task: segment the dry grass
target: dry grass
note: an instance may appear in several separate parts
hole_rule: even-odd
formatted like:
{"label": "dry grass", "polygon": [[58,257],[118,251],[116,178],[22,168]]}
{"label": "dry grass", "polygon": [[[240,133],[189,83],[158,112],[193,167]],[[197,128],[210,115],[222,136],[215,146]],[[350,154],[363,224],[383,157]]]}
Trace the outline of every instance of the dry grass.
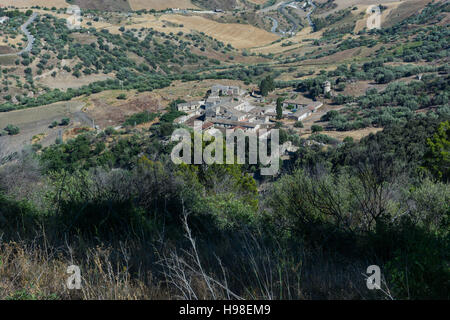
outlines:
{"label": "dry grass", "polygon": [[[111,34],[120,34],[119,28],[123,26],[128,29],[152,28],[160,32],[168,33],[172,32],[177,33],[181,31],[185,33],[190,33],[193,31],[202,32],[226,44],[230,44],[234,47],[240,49],[258,47],[267,45],[278,39],[278,36],[259,28],[250,25],[233,23],[221,23],[199,16],[192,15],[190,16],[170,14],[158,16],[148,14],[130,18],[126,25],[120,24],[113,24],[108,22],[102,21],[97,22],[90,19],[85,19],[81,22],[82,27],[94,27],[97,29],[108,29]],[[54,16],[63,19],[69,18],[69,14],[51,13]],[[49,11],[39,10],[34,10],[43,14],[49,14]],[[169,25],[171,24],[179,25],[179,27]],[[89,21],[92,25],[87,24]]]}
{"label": "dry grass", "polygon": [[[299,32],[294,36],[275,43],[271,43],[267,45],[258,47],[253,49],[252,52],[268,54],[271,53],[279,53],[287,51],[290,51],[294,49],[299,49],[305,46],[305,40],[314,39],[321,39],[323,32],[323,30],[316,32],[312,32],[312,27],[306,27]],[[283,47],[282,45],[289,42],[293,42],[293,45]]]}
{"label": "dry grass", "polygon": [[[152,113],[164,112],[164,108],[153,93],[144,93],[133,95],[133,93],[119,90],[115,90],[113,91],[107,91],[96,95],[90,96],[87,100],[87,106],[84,111],[93,119],[95,119],[96,124],[103,128],[110,126],[115,126],[123,124],[127,117],[137,113],[146,111]],[[129,97],[125,100],[118,100],[117,96],[122,93],[125,93]]]}
{"label": "dry grass", "polygon": [[420,12],[424,7],[433,0],[407,0],[409,1],[404,1],[394,10],[392,10],[386,18],[384,25],[386,27],[392,26],[401,21],[416,13]]}
{"label": "dry grass", "polygon": [[190,9],[198,9],[198,7],[192,4],[191,0],[129,0],[130,5],[132,9],[136,11],[139,10],[145,9],[149,10],[153,9],[158,10],[164,10],[169,8]]}
{"label": "dry grass", "polygon": [[[14,38],[8,35],[1,35],[0,38],[0,43],[1,45],[10,46],[15,45],[17,49],[17,47],[22,46],[24,45],[23,36],[24,35],[20,34]],[[11,48],[10,52],[5,52],[8,53],[13,52],[17,50]]]}
{"label": "dry grass", "polygon": [[[30,300],[39,299],[126,300],[159,299],[215,300],[220,299],[230,300],[251,299],[345,299],[368,298],[361,272],[366,264],[361,262],[349,264],[337,263],[319,253],[304,253],[299,256],[291,255],[280,248],[265,247],[261,240],[253,236],[245,236],[239,243],[241,253],[233,255],[234,264],[220,258],[215,253],[216,267],[211,268],[211,261],[205,260],[203,249],[197,247],[196,241],[187,223],[187,215],[184,221],[187,247],[176,249],[167,244],[160,249],[146,247],[140,242],[120,242],[114,246],[95,245],[88,241],[67,241],[61,246],[52,245],[43,234],[31,242],[3,242],[0,246],[0,299]],[[67,268],[72,265],[79,266],[81,275],[81,290],[71,290],[67,289]],[[147,258],[152,251],[157,251],[153,258]]]}
{"label": "dry grass", "polygon": [[[342,141],[347,137],[351,137],[352,138],[356,141],[358,141],[367,136],[370,134],[375,134],[383,130],[383,128],[364,128],[364,129],[349,131],[324,131],[323,134],[325,134],[331,137],[339,140]],[[300,136],[303,138],[307,138],[312,134],[307,134]]]}
{"label": "dry grass", "polygon": [[53,7],[60,8],[64,8],[68,7],[68,3],[64,0],[0,0],[0,6],[13,6],[19,8],[26,8],[34,6],[38,6],[50,8]]}
{"label": "dry grass", "polygon": [[[363,29],[367,27],[367,19],[371,16],[367,12],[367,10],[374,5],[371,5],[367,6],[358,6],[359,11],[356,12],[360,13],[358,12],[364,12],[366,13],[364,17],[356,22],[354,32],[357,33]],[[383,5],[388,8],[384,10],[381,12],[381,24],[382,28],[387,22],[387,19],[391,12],[398,8],[398,6],[402,4],[403,2],[398,1],[400,2],[395,2],[383,4]]]}
{"label": "dry grass", "polygon": [[76,125],[80,120],[77,115],[84,104],[76,101],[73,102],[69,102],[55,103],[50,105],[2,113],[0,117],[0,128],[2,129],[9,124],[17,125],[20,129],[20,134],[12,136],[2,136],[0,139],[5,145],[3,151],[9,154],[16,152],[20,152],[23,147],[32,143],[35,136],[41,134],[45,134],[39,142],[44,147],[53,144],[58,136],[60,130],[64,131],[68,126],[53,128],[49,128],[50,124],[54,121],[60,122],[62,118],[71,118],[71,125]]}
{"label": "dry grass", "polygon": [[[58,248],[49,247],[45,248],[30,244],[12,242],[0,245],[0,299],[32,300],[39,299],[73,299],[96,300],[111,300],[167,299],[169,297],[159,284],[153,283],[151,274],[143,275],[138,279],[132,275],[129,269],[127,253],[123,251],[120,259],[112,259],[112,249],[100,246],[88,249],[83,257],[83,261],[76,259],[73,249],[69,246]],[[82,281],[81,290],[69,290],[66,285],[70,274],[66,274],[67,268],[72,265],[80,266]]]}
{"label": "dry grass", "polygon": [[[176,33],[180,31],[189,33],[193,30],[204,33],[216,39],[239,49],[257,47],[266,45],[278,39],[278,36],[259,28],[249,25],[233,23],[221,23],[199,16],[195,16],[175,15],[171,14],[158,17],[149,15],[135,20],[126,28],[153,28],[158,31],[167,33],[172,32]],[[178,25],[183,25],[183,27],[172,27],[168,25],[169,22]],[[118,29],[118,27],[113,27],[113,29]]]}
{"label": "dry grass", "polygon": [[[391,3],[399,1],[397,0],[335,0],[334,3],[336,3],[337,7],[332,10],[325,13],[322,15],[326,15],[330,13],[350,7],[356,6],[361,7],[367,7],[371,5],[378,5],[380,4],[385,5]],[[407,0],[405,1],[409,1],[411,0]]]}
{"label": "dry grass", "polygon": [[85,85],[88,85],[95,82],[108,80],[109,79],[113,79],[113,75],[98,74],[84,75],[78,78],[65,71],[58,70],[57,74],[54,78],[51,74],[53,71],[57,71],[57,68],[40,76],[36,77],[39,83],[49,88],[54,89],[66,90],[70,88],[75,89],[79,88]]}
{"label": "dry grass", "polygon": [[[344,264],[334,262],[319,253],[305,255],[297,260],[263,246],[258,240],[249,238],[242,243],[246,261],[240,261],[241,269],[232,271],[230,263],[217,257],[217,267],[215,271],[206,268],[193,236],[188,234],[189,248],[185,250],[164,249],[159,258],[149,265],[139,264],[140,257],[135,255],[132,243],[122,243],[117,247],[105,246],[73,247],[68,244],[58,247],[53,247],[48,243],[9,242],[0,244],[0,300],[10,299],[21,300],[77,299],[90,300],[136,300],[181,299],[194,300],[223,299],[227,300],[254,299],[270,300],[275,299],[348,299],[369,298],[361,272],[368,263]],[[67,272],[67,268],[72,265],[79,266],[81,275],[81,290],[68,290],[67,283],[70,276]],[[234,292],[231,287],[239,288],[239,293]],[[82,245],[82,240],[77,246]]]}
{"label": "dry grass", "polygon": [[63,102],[44,106],[14,111],[7,112],[2,114],[0,118],[0,128],[3,128],[9,124],[18,125],[33,123],[45,120],[49,120],[58,117],[64,117],[71,116],[71,114],[80,111],[82,106],[79,102]]}
{"label": "dry grass", "polygon": [[268,0],[249,0],[249,2],[256,4],[261,5],[265,4],[267,1]]}

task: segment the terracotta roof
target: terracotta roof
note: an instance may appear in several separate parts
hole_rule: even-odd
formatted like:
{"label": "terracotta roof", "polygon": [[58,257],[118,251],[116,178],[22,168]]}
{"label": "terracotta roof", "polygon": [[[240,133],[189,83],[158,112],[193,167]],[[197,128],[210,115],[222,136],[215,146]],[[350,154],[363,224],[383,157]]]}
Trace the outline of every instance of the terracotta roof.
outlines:
{"label": "terracotta roof", "polygon": [[209,128],[213,126],[213,123],[207,121],[203,123],[202,128],[204,130]]}

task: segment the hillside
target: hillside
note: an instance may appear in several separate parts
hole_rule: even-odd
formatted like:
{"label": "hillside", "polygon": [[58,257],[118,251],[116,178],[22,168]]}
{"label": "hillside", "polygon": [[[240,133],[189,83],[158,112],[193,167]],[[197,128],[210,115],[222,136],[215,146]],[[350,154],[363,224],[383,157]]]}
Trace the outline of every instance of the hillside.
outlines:
{"label": "hillside", "polygon": [[[450,132],[450,2],[443,0],[315,0],[283,1],[121,0],[0,1],[0,299],[17,300],[162,300],[387,300],[450,300],[450,186],[449,136]],[[379,290],[370,290],[365,277],[368,265],[378,265],[383,275]],[[74,291],[65,285],[69,265],[81,266],[82,287]],[[231,147],[224,134],[248,135]],[[79,20],[69,5],[80,6]],[[176,150],[180,151],[181,164],[174,160]]]}

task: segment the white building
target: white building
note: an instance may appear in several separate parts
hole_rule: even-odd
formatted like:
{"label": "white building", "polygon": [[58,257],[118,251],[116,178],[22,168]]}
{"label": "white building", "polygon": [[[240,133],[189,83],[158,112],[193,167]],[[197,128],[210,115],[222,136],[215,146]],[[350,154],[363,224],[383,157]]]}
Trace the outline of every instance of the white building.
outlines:
{"label": "white building", "polygon": [[192,102],[182,103],[178,104],[177,107],[178,111],[186,112],[190,112],[198,110],[201,106],[205,104],[205,101],[190,101]]}
{"label": "white building", "polygon": [[297,121],[301,121],[305,119],[311,115],[312,113],[312,111],[308,109],[302,109],[300,110],[299,110],[294,113],[292,113],[288,116],[289,118]]}
{"label": "white building", "polygon": [[283,103],[283,108],[286,108],[291,107],[297,110],[302,108],[306,108],[309,104],[313,102],[312,100],[303,98],[304,97],[302,97],[292,100],[285,100]]}
{"label": "white building", "polygon": [[323,102],[318,101],[310,103],[307,107],[305,107],[301,108],[296,111],[295,112],[288,115],[288,118],[293,119],[297,121],[301,121],[312,115],[315,112],[323,106]]}
{"label": "white building", "polygon": [[3,24],[9,20],[9,17],[5,16],[1,17],[0,18],[0,24]]}
{"label": "white building", "polygon": [[217,85],[213,85],[211,89],[211,96],[217,96],[224,95],[233,96],[237,96],[241,95],[242,91],[241,91],[240,87],[236,86],[231,86]]}

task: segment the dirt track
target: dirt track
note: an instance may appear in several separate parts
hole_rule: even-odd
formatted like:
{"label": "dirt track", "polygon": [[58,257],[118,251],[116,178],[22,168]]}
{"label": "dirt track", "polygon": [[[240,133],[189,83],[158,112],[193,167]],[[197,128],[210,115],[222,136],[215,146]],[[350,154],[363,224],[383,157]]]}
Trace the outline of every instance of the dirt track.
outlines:
{"label": "dirt track", "polygon": [[0,54],[0,58],[2,56],[21,55],[24,53],[29,52],[32,50],[35,39],[34,37],[27,29],[30,24],[34,22],[34,21],[38,15],[38,13],[34,12],[30,17],[20,28],[22,32],[23,33],[24,33],[28,40],[27,42],[27,46],[19,52],[18,53],[14,53]]}

